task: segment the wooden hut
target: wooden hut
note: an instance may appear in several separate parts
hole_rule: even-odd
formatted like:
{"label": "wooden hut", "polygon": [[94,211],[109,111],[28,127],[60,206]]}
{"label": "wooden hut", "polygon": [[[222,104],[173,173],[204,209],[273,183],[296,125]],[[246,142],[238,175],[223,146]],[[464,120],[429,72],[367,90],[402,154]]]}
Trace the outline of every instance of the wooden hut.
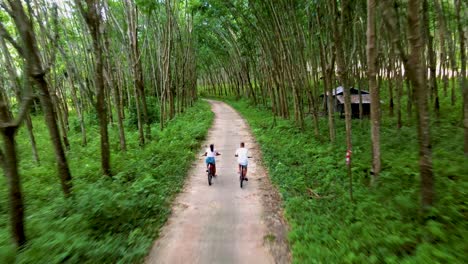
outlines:
{"label": "wooden hut", "polygon": [[[366,116],[370,115],[370,108],[371,100],[369,92],[361,89],[361,99],[359,95],[359,90],[355,88],[351,87],[350,92],[351,105],[352,117],[359,117],[359,105],[361,100],[363,111],[363,115]],[[344,114],[344,101],[345,103],[344,97],[343,88],[344,87],[340,86],[332,91],[331,95],[330,92],[320,95],[323,99],[324,108],[327,109],[328,105],[327,104],[328,102],[327,97],[332,96],[333,106],[335,112],[339,112],[342,117]]]}

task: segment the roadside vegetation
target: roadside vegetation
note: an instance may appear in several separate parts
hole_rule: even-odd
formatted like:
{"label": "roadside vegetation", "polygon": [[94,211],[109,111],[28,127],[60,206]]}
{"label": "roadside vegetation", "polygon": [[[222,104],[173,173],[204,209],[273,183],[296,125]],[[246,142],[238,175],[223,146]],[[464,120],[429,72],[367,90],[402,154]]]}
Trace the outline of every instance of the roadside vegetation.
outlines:
{"label": "roadside vegetation", "polygon": [[[0,177],[0,263],[141,263],[158,234],[158,230],[165,222],[170,212],[171,201],[182,188],[187,172],[214,117],[207,102],[197,102],[195,106],[168,122],[166,128],[161,132],[157,123],[152,126],[153,141],[143,147],[139,147],[138,132],[129,117],[127,127],[127,152],[118,152],[119,141],[111,140],[113,177],[103,177],[100,171],[99,152],[99,132],[96,121],[92,116],[88,116],[87,121],[89,140],[86,147],[80,145],[81,137],[79,126],[73,127],[75,117],[71,117],[72,128],[68,136],[73,149],[67,152],[71,171],[74,176],[74,186],[71,198],[64,198],[61,194],[60,183],[55,176],[56,172],[54,156],[47,136],[44,122],[38,117],[33,117],[41,160],[41,165],[36,165],[30,152],[30,147],[25,128],[19,131],[18,146],[25,204],[26,231],[29,236],[29,243],[17,253],[10,237],[6,177]],[[112,125],[109,130],[111,139],[118,139],[118,129]]]}
{"label": "roadside vegetation", "polygon": [[170,203],[183,184],[186,173],[212,120],[208,104],[197,102],[196,83],[195,35],[192,26],[196,14],[191,1],[178,4],[174,1],[31,0],[1,0],[0,5],[0,258],[0,263],[135,263],[141,262],[170,211]]}
{"label": "roadside vegetation", "polygon": [[[420,181],[418,177],[417,134],[410,123],[395,131],[395,118],[384,118],[382,124],[382,154],[383,168],[378,184],[371,187],[371,174],[369,165],[372,157],[370,143],[369,119],[353,120],[353,191],[354,201],[350,201],[345,159],[346,144],[331,145],[325,137],[315,138],[310,119],[305,120],[306,126],[303,132],[290,120],[277,119],[275,126],[269,109],[254,106],[246,100],[226,100],[247,119],[261,148],[264,161],[273,182],[279,189],[283,199],[287,219],[291,227],[289,237],[294,263],[465,263],[468,258],[468,246],[465,242],[468,237],[468,225],[466,221],[466,197],[468,168],[463,153],[463,129],[455,124],[459,114],[455,111],[447,111],[444,119],[433,124],[434,173],[436,177],[437,201],[430,213],[422,217],[420,213]],[[337,142],[344,142],[345,120],[336,118]],[[326,119],[320,119],[321,135],[327,134]]]}

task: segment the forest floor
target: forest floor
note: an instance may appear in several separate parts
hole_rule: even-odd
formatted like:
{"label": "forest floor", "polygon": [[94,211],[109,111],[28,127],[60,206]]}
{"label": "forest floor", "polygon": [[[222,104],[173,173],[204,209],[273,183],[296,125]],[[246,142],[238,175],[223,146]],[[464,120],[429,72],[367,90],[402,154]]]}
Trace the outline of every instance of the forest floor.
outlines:
{"label": "forest floor", "polygon": [[[212,186],[208,185],[206,174],[206,166],[201,153],[192,166],[184,190],[176,199],[173,204],[172,214],[147,258],[146,263],[184,263],[188,261],[192,263],[290,263],[290,256],[287,244],[287,225],[282,217],[281,199],[276,189],[271,184],[268,176],[261,162],[261,152],[244,119],[232,108],[226,104],[218,101],[209,101],[215,114],[215,120],[202,150],[209,144],[214,143],[216,150],[222,154],[217,159],[217,175]],[[246,146],[253,157],[249,162],[248,181],[242,190],[239,185],[237,170],[237,162],[234,154],[241,141],[245,142]]]}

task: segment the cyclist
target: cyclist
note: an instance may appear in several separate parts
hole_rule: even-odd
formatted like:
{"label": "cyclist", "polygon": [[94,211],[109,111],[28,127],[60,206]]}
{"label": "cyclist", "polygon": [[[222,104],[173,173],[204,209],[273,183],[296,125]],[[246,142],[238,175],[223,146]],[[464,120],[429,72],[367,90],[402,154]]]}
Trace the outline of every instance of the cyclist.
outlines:
{"label": "cyclist", "polygon": [[207,167],[207,173],[209,164],[212,164],[213,166],[213,176],[216,176],[216,165],[215,156],[222,155],[214,149],[214,144],[210,144],[209,148],[207,148],[203,156],[205,156],[207,157],[205,161],[206,161]]}
{"label": "cyclist", "polygon": [[241,166],[245,166],[245,171],[244,180],[248,181],[247,175],[247,171],[248,159],[249,158],[248,154],[248,150],[245,146],[244,142],[241,142],[240,144],[240,148],[237,149],[235,155],[236,158],[237,156],[238,165],[239,163],[238,169],[238,173],[242,172],[241,171]]}

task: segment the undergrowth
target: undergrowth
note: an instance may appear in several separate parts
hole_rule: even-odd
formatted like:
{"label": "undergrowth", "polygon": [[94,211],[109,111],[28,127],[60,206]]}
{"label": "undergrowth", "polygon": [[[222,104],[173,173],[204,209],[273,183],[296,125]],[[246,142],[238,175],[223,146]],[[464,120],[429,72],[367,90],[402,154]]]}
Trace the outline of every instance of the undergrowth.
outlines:
{"label": "undergrowth", "polygon": [[36,135],[41,162],[39,166],[33,162],[25,128],[22,128],[18,137],[18,146],[20,154],[20,168],[25,206],[25,219],[28,242],[25,248],[18,253],[14,249],[10,234],[6,180],[2,175],[0,179],[0,263],[140,263],[147,254],[160,228],[165,222],[170,212],[170,204],[174,197],[182,188],[186,174],[194,158],[194,154],[205,136],[213,118],[209,105],[205,102],[198,102],[195,106],[168,123],[166,128],[161,132],[157,124],[153,124],[152,131],[153,139],[144,148],[138,147],[138,134],[132,126],[126,130],[128,152],[120,152],[117,126],[110,126],[113,177],[107,177],[100,174],[99,134],[97,126],[88,126],[88,146],[81,147],[81,135],[72,129],[70,133],[71,150],[67,154],[73,178],[73,196],[68,199],[63,198],[56,170],[54,157],[45,125],[40,116],[34,119]]}
{"label": "undergrowth", "polygon": [[309,118],[305,130],[301,132],[291,121],[278,118],[275,126],[270,110],[266,108],[252,106],[245,100],[238,101],[225,99],[247,119],[262,149],[264,161],[268,168],[272,180],[282,195],[287,219],[291,227],[289,237],[294,263],[468,263],[467,192],[468,188],[466,159],[463,155],[463,129],[459,122],[458,112],[445,109],[442,118],[432,124],[433,156],[437,203],[428,216],[420,214],[420,180],[418,170],[418,155],[415,122],[408,122],[398,131],[395,118],[384,117],[381,130],[381,141],[383,169],[377,186],[371,188],[370,181],[371,152],[369,120],[353,120],[352,129],[353,152],[352,163],[354,203],[349,200],[349,180],[346,173],[345,156],[346,146],[344,120],[336,118],[337,139],[334,147],[327,142],[328,129],[326,117],[320,120],[320,137],[316,138]]}

